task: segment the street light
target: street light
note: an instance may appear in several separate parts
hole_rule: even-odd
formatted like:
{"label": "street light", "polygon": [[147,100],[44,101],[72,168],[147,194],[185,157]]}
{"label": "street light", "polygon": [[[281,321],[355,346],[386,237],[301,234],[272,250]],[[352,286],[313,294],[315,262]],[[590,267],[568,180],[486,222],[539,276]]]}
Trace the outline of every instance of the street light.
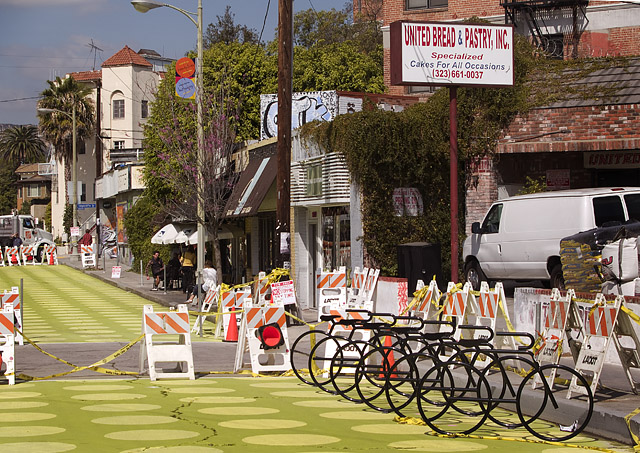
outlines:
{"label": "street light", "polygon": [[78,226],[77,217],[77,149],[76,147],[77,137],[76,108],[74,103],[72,109],[72,115],[65,111],[53,108],[38,108],[36,112],[43,114],[53,113],[55,112],[63,114],[72,119],[72,191],[71,195],[73,208],[72,227]]}
{"label": "street light", "polygon": [[204,243],[205,233],[203,221],[204,221],[204,209],[203,196],[204,190],[203,171],[202,167],[204,160],[204,151],[203,112],[202,98],[203,92],[203,79],[202,75],[203,65],[203,33],[202,0],[198,0],[197,13],[190,12],[172,5],[152,0],[132,0],[131,3],[136,10],[143,13],[159,7],[167,7],[176,10],[184,15],[196,26],[198,35],[197,40],[196,91],[197,121],[197,173],[198,179],[197,202],[197,275],[201,276],[204,262]]}

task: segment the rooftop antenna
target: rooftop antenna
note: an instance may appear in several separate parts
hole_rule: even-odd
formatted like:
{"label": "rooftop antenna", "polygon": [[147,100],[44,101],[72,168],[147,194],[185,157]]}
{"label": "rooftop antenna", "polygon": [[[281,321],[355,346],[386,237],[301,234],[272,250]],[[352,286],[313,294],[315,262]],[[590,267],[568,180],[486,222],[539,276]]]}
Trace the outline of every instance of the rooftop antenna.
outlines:
{"label": "rooftop antenna", "polygon": [[95,70],[97,51],[102,51],[104,50],[100,48],[94,44],[93,39],[91,39],[91,41],[88,45],[87,43],[87,47],[90,47],[91,51],[94,52],[94,58],[93,69],[91,70],[95,71]]}

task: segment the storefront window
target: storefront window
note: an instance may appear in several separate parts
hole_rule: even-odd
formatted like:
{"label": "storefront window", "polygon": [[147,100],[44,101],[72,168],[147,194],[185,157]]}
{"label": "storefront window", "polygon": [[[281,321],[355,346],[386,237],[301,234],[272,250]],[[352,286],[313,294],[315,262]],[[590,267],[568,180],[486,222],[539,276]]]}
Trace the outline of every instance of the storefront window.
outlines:
{"label": "storefront window", "polygon": [[322,228],[323,250],[323,268],[329,270],[337,269],[342,266],[350,268],[351,264],[350,260],[351,256],[350,241],[350,219],[349,210],[347,206],[322,208]]}

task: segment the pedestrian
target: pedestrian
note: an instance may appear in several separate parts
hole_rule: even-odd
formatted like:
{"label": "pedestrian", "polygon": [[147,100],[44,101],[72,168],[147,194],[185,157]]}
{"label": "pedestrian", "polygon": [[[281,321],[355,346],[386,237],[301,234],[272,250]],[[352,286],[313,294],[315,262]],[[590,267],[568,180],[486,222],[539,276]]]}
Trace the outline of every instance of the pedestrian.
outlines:
{"label": "pedestrian", "polygon": [[162,272],[164,269],[164,265],[159,251],[154,251],[151,259],[148,263],[145,269],[145,273],[147,274],[147,281],[150,278],[148,272],[150,267],[154,278],[154,282],[153,286],[152,291],[156,291],[159,289],[164,290],[164,288],[159,288],[160,283],[162,276]]}
{"label": "pedestrian", "polygon": [[84,245],[91,245],[93,242],[93,238],[89,231],[86,231],[82,237],[78,242],[78,251],[80,254],[81,250],[81,246]]}
{"label": "pedestrian", "polygon": [[181,260],[182,267],[183,281],[183,293],[186,293],[188,289],[192,287],[195,283],[195,274],[196,256],[195,249],[193,245],[189,245],[186,251]]}
{"label": "pedestrian", "polygon": [[[201,294],[207,293],[211,288],[215,288],[217,285],[217,271],[213,266],[211,261],[207,260],[205,263],[205,266],[202,271],[203,283],[200,287]],[[189,291],[191,293],[187,301],[189,303],[194,305],[198,302],[194,303],[194,298],[197,294],[197,285],[193,285]]]}
{"label": "pedestrian", "polygon": [[12,236],[12,239],[11,246],[16,247],[20,247],[23,243],[22,239],[21,238],[18,233],[14,233]]}

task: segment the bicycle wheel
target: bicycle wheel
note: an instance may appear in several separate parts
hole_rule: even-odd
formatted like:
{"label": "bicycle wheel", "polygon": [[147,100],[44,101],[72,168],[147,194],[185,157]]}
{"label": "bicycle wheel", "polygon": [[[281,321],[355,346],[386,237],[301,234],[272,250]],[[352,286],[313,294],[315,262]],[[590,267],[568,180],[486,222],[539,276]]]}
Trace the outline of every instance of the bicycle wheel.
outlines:
{"label": "bicycle wheel", "polygon": [[482,374],[492,385],[492,396],[491,401],[487,403],[488,418],[498,425],[510,429],[515,429],[523,426],[517,415],[516,405],[517,401],[517,392],[521,383],[522,379],[521,375],[514,371],[519,369],[530,370],[535,368],[539,365],[529,356],[519,355],[516,353],[501,353],[497,351],[491,354],[492,359],[488,365],[482,370]]}
{"label": "bicycle wheel", "polygon": [[303,382],[310,385],[315,385],[311,377],[305,375],[319,372],[322,368],[322,364],[311,355],[311,351],[318,342],[329,336],[326,332],[318,330],[310,330],[302,334],[296,339],[291,348],[290,357],[292,369],[295,375]]}
{"label": "bicycle wheel", "polygon": [[[487,403],[491,398],[491,389],[488,382],[475,367],[467,363],[459,362],[442,362],[425,373],[418,389],[418,408],[422,418],[428,426],[438,433],[447,435],[470,434],[480,427],[488,417]],[[470,380],[476,383],[476,388],[467,387]],[[438,405],[430,404],[430,402],[440,400],[443,404]],[[456,408],[450,412],[449,408]]]}
{"label": "bicycle wheel", "polygon": [[348,341],[344,338],[333,336],[327,336],[319,341],[317,341],[315,346],[311,350],[309,356],[307,365],[310,370],[315,367],[319,370],[309,375],[314,385],[329,393],[335,394],[331,382],[330,369],[332,360],[338,349]]}
{"label": "bicycle wheel", "polygon": [[431,355],[424,353],[414,353],[404,355],[394,361],[388,373],[390,377],[387,385],[385,389],[386,402],[391,410],[401,417],[408,416],[420,417],[417,411],[417,406],[411,404],[415,399],[422,375],[434,366],[435,361]]}
{"label": "bicycle wheel", "polygon": [[[386,412],[391,412],[393,409],[388,403],[386,392],[392,385],[396,386],[405,381],[406,373],[405,367],[398,367],[396,360],[403,358],[403,352],[399,349],[387,346],[381,346],[381,347],[369,349],[360,362],[356,372],[356,390],[361,400],[370,407],[375,410]],[[390,371],[393,367],[394,371]]]}
{"label": "bicycle wheel", "polygon": [[357,371],[363,357],[370,350],[370,343],[360,340],[355,340],[342,344],[336,351],[331,361],[329,371],[330,381],[335,393],[350,401],[358,403],[362,402],[356,390],[357,385],[362,376],[358,375]]}
{"label": "bicycle wheel", "polygon": [[[594,403],[592,393],[588,381],[579,373],[573,369],[563,365],[547,364],[533,370],[523,379],[518,390],[516,407],[518,415],[524,427],[532,434],[540,439],[553,442],[563,442],[576,436],[582,432],[588,424],[592,416]],[[531,382],[537,374],[543,381],[543,395],[534,396],[535,390],[531,390]],[[568,392],[573,379],[584,394],[569,400]],[[552,386],[546,380],[555,372],[555,378]]]}

